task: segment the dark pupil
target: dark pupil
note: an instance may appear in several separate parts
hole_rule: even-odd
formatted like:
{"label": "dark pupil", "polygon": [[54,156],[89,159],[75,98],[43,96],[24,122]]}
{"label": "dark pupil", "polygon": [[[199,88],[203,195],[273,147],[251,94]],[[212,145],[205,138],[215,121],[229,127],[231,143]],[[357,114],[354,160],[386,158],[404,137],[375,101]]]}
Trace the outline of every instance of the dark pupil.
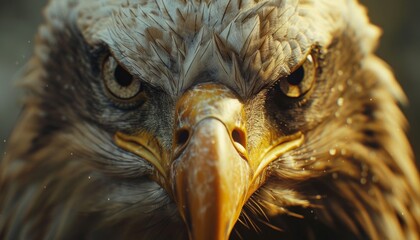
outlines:
{"label": "dark pupil", "polygon": [[125,87],[129,86],[133,81],[133,76],[122,67],[118,65],[115,70],[114,75],[115,78],[117,82],[120,86]]}
{"label": "dark pupil", "polygon": [[304,77],[304,69],[302,65],[301,67],[300,67],[288,76],[287,80],[289,84],[294,85],[298,85],[303,81]]}

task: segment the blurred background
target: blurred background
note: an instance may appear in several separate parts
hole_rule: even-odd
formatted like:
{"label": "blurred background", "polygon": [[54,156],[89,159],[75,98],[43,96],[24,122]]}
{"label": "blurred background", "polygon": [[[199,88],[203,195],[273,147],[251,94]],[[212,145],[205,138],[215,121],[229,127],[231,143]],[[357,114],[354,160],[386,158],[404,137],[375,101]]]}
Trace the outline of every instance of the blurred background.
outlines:
{"label": "blurred background", "polygon": [[[420,0],[361,0],[362,3],[368,7],[368,12],[372,22],[384,29],[382,40],[377,51],[378,55],[387,61],[393,69],[409,99],[410,105],[404,108],[410,123],[410,128],[408,134],[416,156],[418,165],[420,165],[420,47],[420,17],[419,13],[420,7]],[[43,0],[0,0],[0,153],[4,156],[4,147],[7,143],[7,139],[15,123],[20,110],[20,100],[23,93],[15,86],[20,71],[32,53],[34,36],[38,26],[42,20],[41,10],[47,1]]]}

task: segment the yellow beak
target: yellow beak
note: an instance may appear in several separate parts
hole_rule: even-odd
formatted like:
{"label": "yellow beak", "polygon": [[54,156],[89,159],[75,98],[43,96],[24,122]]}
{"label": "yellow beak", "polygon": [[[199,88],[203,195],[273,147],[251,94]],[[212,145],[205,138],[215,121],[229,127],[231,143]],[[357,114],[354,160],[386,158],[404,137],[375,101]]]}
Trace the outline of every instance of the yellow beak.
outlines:
{"label": "yellow beak", "polygon": [[187,225],[191,239],[227,239],[237,219],[246,200],[246,195],[251,177],[251,171],[247,162],[244,114],[243,106],[230,90],[219,85],[205,84],[196,87],[185,94],[178,102],[176,109],[176,126],[178,130],[175,135],[175,142],[179,144],[174,146],[175,157],[171,169],[172,189],[182,217]]}
{"label": "yellow beak", "polygon": [[192,136],[188,145],[185,149],[185,153],[175,160],[171,177],[174,181],[173,191],[182,217],[186,223],[190,234],[190,239],[227,239],[239,215],[244,202],[250,179],[250,170],[246,162],[234,148],[226,128],[218,119],[208,118],[199,122]]}

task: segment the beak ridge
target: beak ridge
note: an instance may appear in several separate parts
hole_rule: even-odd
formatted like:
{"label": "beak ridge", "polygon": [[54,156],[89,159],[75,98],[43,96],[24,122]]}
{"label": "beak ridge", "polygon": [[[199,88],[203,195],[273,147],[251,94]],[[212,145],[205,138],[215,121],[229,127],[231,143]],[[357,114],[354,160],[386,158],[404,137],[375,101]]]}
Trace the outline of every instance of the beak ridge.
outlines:
{"label": "beak ridge", "polygon": [[225,126],[220,120],[213,118],[206,118],[198,123],[183,154],[174,161],[174,182],[173,191],[182,216],[189,229],[190,239],[228,239],[231,231],[235,223],[238,218],[245,200],[246,194],[251,176],[249,167],[246,161],[236,149]]}

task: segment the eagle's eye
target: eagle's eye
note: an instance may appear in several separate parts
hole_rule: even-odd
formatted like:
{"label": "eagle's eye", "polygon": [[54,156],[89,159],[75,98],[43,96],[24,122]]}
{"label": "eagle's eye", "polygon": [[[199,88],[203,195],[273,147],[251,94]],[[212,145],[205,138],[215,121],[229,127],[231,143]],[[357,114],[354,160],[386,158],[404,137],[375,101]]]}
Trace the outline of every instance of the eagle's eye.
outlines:
{"label": "eagle's eye", "polygon": [[110,95],[118,100],[126,101],[134,99],[138,96],[142,89],[141,83],[139,79],[134,76],[122,66],[111,56],[110,56],[105,59],[102,70],[103,78],[106,88]]}
{"label": "eagle's eye", "polygon": [[292,98],[296,98],[301,96],[308,92],[311,88],[315,80],[316,74],[316,64],[311,54],[309,54],[303,63],[297,68],[289,75],[281,79],[279,83],[280,90],[287,96]]}

